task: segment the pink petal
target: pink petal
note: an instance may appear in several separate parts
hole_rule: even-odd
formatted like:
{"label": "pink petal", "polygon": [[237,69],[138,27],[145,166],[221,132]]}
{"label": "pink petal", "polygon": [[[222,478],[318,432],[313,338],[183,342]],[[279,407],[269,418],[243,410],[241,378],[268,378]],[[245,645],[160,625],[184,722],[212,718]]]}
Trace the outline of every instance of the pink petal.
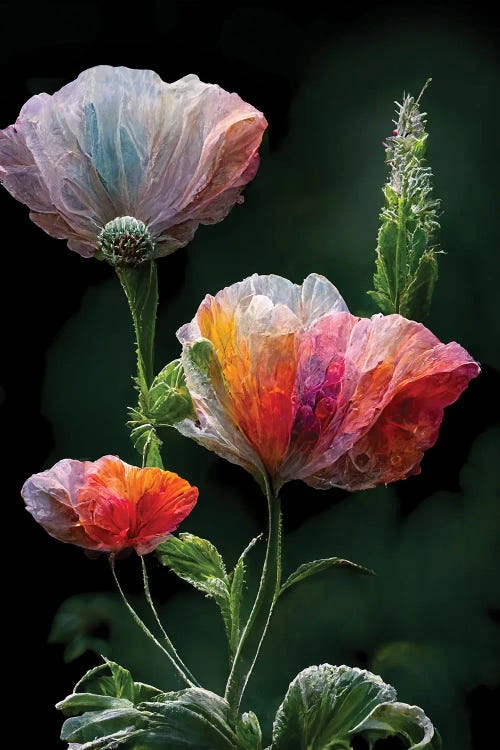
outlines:
{"label": "pink petal", "polygon": [[262,114],[235,94],[229,94],[216,85],[204,84],[195,76],[188,76],[172,84],[165,83],[152,71],[133,70],[123,67],[98,66],[83,72],[77,79],[50,96],[43,94],[32,97],[23,108],[15,125],[0,132],[0,179],[13,195],[32,209],[32,219],[52,236],[67,239],[70,247],[86,257],[95,252],[97,236],[104,225],[116,217],[130,215],[144,222],[158,244],[157,255],[164,255],[184,245],[191,239],[199,224],[220,221],[240,198],[240,191],[254,176],[258,166],[258,149],[267,124]]}
{"label": "pink petal", "polygon": [[34,518],[50,535],[63,542],[75,544],[90,549],[98,549],[99,545],[92,542],[80,524],[79,516],[75,506],[75,498],[78,490],[84,483],[85,462],[68,459],[63,459],[54,465],[51,469],[31,476],[25,483],[21,492],[27,509]]}
{"label": "pink petal", "polygon": [[[337,486],[352,490],[370,487],[376,484],[392,482],[418,472],[424,451],[436,442],[445,407],[455,401],[471,379],[479,374],[479,367],[465,350],[456,343],[444,345],[422,325],[396,315],[375,317],[370,320],[362,319],[354,325],[345,355],[345,361],[353,367],[349,392],[349,404],[340,420],[325,432],[332,446],[311,464],[312,471],[304,480],[315,487]],[[324,441],[318,441],[319,451],[323,451]]]}

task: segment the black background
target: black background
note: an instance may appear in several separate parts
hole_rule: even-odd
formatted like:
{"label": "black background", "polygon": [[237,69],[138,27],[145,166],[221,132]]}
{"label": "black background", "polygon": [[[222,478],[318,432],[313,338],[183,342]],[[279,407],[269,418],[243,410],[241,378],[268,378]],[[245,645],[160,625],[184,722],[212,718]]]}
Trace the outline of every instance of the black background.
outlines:
{"label": "black background", "polygon": [[[269,123],[261,173],[263,196],[252,185],[245,208],[235,210],[223,226],[201,230],[192,245],[159,264],[161,301],[170,343],[161,344],[170,358],[176,356],[175,326],[192,315],[203,295],[254,271],[284,273],[299,282],[306,271],[319,271],[333,278],[355,311],[369,307],[362,293],[368,287],[384,171],[381,141],[390,125],[392,101],[406,87],[413,91],[431,74],[435,78],[428,103],[435,143],[432,152],[441,196],[451,207],[442,227],[449,254],[464,237],[456,264],[452,255],[442,261],[439,295],[429,326],[446,339],[456,338],[481,360],[483,374],[446,416],[439,443],[425,458],[422,475],[395,488],[395,507],[402,523],[435,491],[460,491],[460,470],[476,437],[495,422],[500,380],[494,362],[495,288],[500,263],[494,251],[493,217],[498,104],[490,83],[495,80],[494,31],[488,14],[479,3],[459,6],[378,4],[366,10],[354,3],[325,7],[321,4],[240,3],[142,2],[127,11],[115,2],[2,4],[2,89],[0,128],[12,123],[25,100],[38,91],[52,91],[75,78],[82,69],[103,63],[153,69],[170,82],[190,72],[235,91],[266,113]],[[61,645],[46,645],[54,612],[67,597],[80,593],[112,590],[105,560],[89,561],[78,551],[50,541],[24,513],[18,490],[25,478],[66,455],[85,429],[88,433],[76,458],[97,458],[91,435],[114,436],[109,420],[119,426],[124,403],[107,417],[104,405],[116,398],[114,388],[130,397],[131,343],[125,309],[117,293],[75,342],[71,337],[84,316],[86,291],[111,288],[113,272],[107,265],[78,257],[29,222],[26,209],[4,192],[0,195],[2,254],[2,427],[5,457],[3,599],[5,665],[11,653],[16,659],[2,677],[9,685],[9,702],[21,718],[19,746],[55,747],[61,719],[51,707],[97,659],[91,652],[65,665]],[[238,512],[245,513],[250,528],[263,526],[263,508],[254,502],[255,486],[241,471],[191,447],[186,459],[179,444],[171,448],[179,469],[189,476],[188,462],[201,460],[206,472],[196,483],[238,494]],[[322,514],[328,524],[345,499],[341,492],[318,493],[295,484],[284,492],[286,531],[293,533],[309,518]],[[462,747],[486,748],[481,732],[494,721],[498,697],[492,676],[463,690],[459,701],[472,733]],[[336,242],[348,224],[345,250],[325,250],[322,237],[301,235],[301,211],[315,232],[314,213],[343,211]],[[331,125],[331,150],[326,156],[338,169],[325,169],[311,143],[327,126]],[[85,373],[101,371],[107,381],[95,404],[90,388],[81,387]],[[313,95],[300,99],[307,87],[324,86],[329,69],[335,70],[329,95],[320,107]],[[201,516],[197,524],[206,536],[217,535],[223,511],[217,506],[216,518]],[[486,617],[498,623],[498,592],[481,605]],[[373,644],[350,654],[351,663],[368,667]],[[133,461],[124,430],[122,442],[102,449]],[[349,254],[357,230],[363,233],[365,260]],[[164,600],[183,588],[169,576],[160,596]],[[332,200],[310,206],[324,182],[331,190]],[[115,369],[110,341],[115,343],[128,370]],[[131,560],[123,564],[129,587],[138,592]],[[73,367],[59,369],[60,357],[67,343]],[[457,198],[443,192],[457,181],[463,186]],[[293,204],[283,186],[289,180],[299,201]],[[464,618],[473,592],[464,590]],[[296,116],[302,100],[311,112]],[[191,261],[191,253],[204,254],[204,262]],[[283,167],[283,175],[273,182],[273,171]],[[57,376],[47,396],[47,377]],[[488,575],[499,566],[489,558]],[[342,200],[343,194],[354,197],[350,205]],[[363,165],[365,144],[370,161]]]}

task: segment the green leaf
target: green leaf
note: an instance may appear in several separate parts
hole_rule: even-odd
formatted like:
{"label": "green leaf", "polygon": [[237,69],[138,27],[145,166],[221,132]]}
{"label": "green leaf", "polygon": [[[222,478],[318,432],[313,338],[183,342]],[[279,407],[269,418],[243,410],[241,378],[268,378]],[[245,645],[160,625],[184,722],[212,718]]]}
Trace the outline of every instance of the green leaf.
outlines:
{"label": "green leaf", "polygon": [[172,536],[157,547],[157,553],[162,564],[168,566],[180,577],[206,593],[205,588],[206,582],[214,578],[222,580],[228,586],[228,579],[223,561],[221,556],[213,544],[209,541],[183,531],[178,537]]}
{"label": "green leaf", "polygon": [[347,567],[359,573],[373,575],[375,574],[373,570],[344,559],[336,557],[329,558],[312,561],[301,565],[292,573],[281,587],[280,591],[280,595],[287,589],[299,582],[311,576],[333,567]]}
{"label": "green leaf", "polygon": [[116,267],[116,272],[127,297],[133,321],[136,340],[138,373],[137,382],[141,392],[145,393],[152,383],[154,370],[153,364],[154,352],[154,343],[158,297],[157,273],[155,261],[150,261],[137,267],[125,266]]}
{"label": "green leaf", "polygon": [[420,260],[427,248],[429,239],[428,234],[420,227],[418,225],[409,238],[409,275],[413,275],[417,268]]}
{"label": "green leaf", "polygon": [[234,569],[229,577],[231,582],[230,597],[231,631],[229,643],[231,658],[235,655],[238,645],[241,632],[240,623],[240,614],[243,595],[243,590],[246,570],[245,559],[250,550],[252,549],[262,536],[262,533],[250,542],[241,555]]}
{"label": "green leaf", "polygon": [[87,711],[93,711],[105,709],[126,709],[146,700],[151,700],[162,694],[157,688],[141,683],[134,682],[129,671],[112,661],[105,659],[105,663],[98,666],[88,671],[75,686],[73,693],[55,706],[66,715],[73,715]]}
{"label": "green leaf", "polygon": [[245,576],[246,568],[244,561],[240,558],[237,563],[232,574],[230,596],[231,631],[229,641],[229,646],[232,659],[236,652],[240,635],[240,614]]}
{"label": "green leaf", "polygon": [[217,357],[213,343],[209,339],[200,338],[188,346],[187,350],[189,363],[199,372],[211,380],[212,370],[215,363],[219,363]]}
{"label": "green leaf", "polygon": [[326,664],[320,666],[310,667],[301,672],[291,684],[274,720],[272,750],[295,750],[299,747],[315,750],[351,749],[352,737],[360,734],[370,739],[385,736],[397,736],[405,740],[411,750],[423,749],[438,750],[439,746],[432,724],[421,710],[396,702],[396,691],[379,677],[365,670],[343,666],[336,667]]}
{"label": "green leaf", "polygon": [[61,733],[61,740],[73,743],[91,742],[99,738],[106,738],[119,731],[123,732],[131,727],[135,729],[142,728],[146,725],[145,716],[140,711],[132,707],[128,708],[86,712],[82,716],[72,717],[64,722]]}
{"label": "green leaf", "polygon": [[162,442],[157,434],[155,425],[150,422],[142,413],[137,410],[131,410],[132,419],[127,424],[133,428],[131,431],[131,439],[134,447],[141,457],[143,466],[163,468],[163,464],[160,453]]}
{"label": "green leaf", "polygon": [[242,715],[238,722],[237,726],[238,750],[262,750],[262,734],[257,716],[251,711]]}
{"label": "green leaf", "polygon": [[353,730],[353,734],[364,736],[371,744],[377,740],[395,736],[405,741],[406,746],[414,750],[423,750],[427,748],[431,750],[439,750],[441,743],[440,737],[430,721],[421,708],[397,702],[378,705],[364,721]]}
{"label": "green leaf", "polygon": [[161,701],[142,704],[143,710],[147,712],[156,737],[163,739],[164,747],[173,750],[183,750],[188,747],[197,750],[235,750],[237,737],[231,727],[231,713],[228,703],[218,695],[201,688],[192,688],[176,693],[166,694]]}
{"label": "green leaf", "polygon": [[[395,312],[394,304],[391,300],[388,295],[380,291],[375,291],[371,290],[366,293],[375,301],[375,302],[379,308],[382,313],[387,315]],[[378,262],[377,258],[376,265]],[[376,286],[376,280],[375,283]]]}
{"label": "green leaf", "polygon": [[380,281],[382,288],[387,289],[388,295],[395,303],[397,298],[397,291],[400,283],[401,269],[401,262],[398,256],[399,249],[402,245],[401,236],[401,228],[394,222],[388,222],[383,224],[379,232],[378,239],[378,256],[380,259],[380,267],[376,270],[383,275]]}
{"label": "green leaf", "polygon": [[209,597],[215,600],[221,611],[228,639],[231,637],[231,621],[230,588],[229,581],[222,558],[213,544],[209,541],[185,532],[176,537],[172,535],[156,549],[157,553],[161,563],[169,567],[181,578],[186,581]]}
{"label": "green leaf", "polygon": [[122,698],[116,698],[110,695],[105,695],[81,692],[71,694],[63,700],[56,704],[56,708],[62,712],[66,716],[72,716],[80,714],[84,712],[99,711],[110,709],[128,709],[134,707],[130,700]]}
{"label": "green leaf", "polygon": [[216,351],[212,342],[207,339],[201,338],[193,342],[184,348],[182,356],[182,364],[189,376],[191,387],[198,388],[204,388],[208,386],[212,389],[218,390],[227,390],[225,379]]}
{"label": "green leaf", "polygon": [[438,278],[438,266],[435,254],[432,250],[423,254],[420,259],[415,273],[409,280],[408,285],[405,289],[401,298],[400,313],[405,317],[414,320],[421,321],[425,319],[429,312],[433,293],[436,282]]}
{"label": "green leaf", "polygon": [[135,685],[130,672],[116,663],[104,658],[105,663],[98,666],[88,671],[75,686],[74,693],[92,693],[119,698],[124,698],[134,703],[136,694]]}
{"label": "green leaf", "polygon": [[167,747],[173,750],[184,750],[188,748],[200,750],[236,750],[236,736],[232,730],[229,705],[224,699],[208,691],[196,688],[170,693],[164,693],[150,686],[133,682],[129,672],[114,662],[108,662],[91,670],[76,684],[74,693],[59,704],[58,708],[71,717],[63,725],[61,738],[71,743],[80,743],[89,750],[103,750],[120,746],[125,747],[129,750],[144,750]]}

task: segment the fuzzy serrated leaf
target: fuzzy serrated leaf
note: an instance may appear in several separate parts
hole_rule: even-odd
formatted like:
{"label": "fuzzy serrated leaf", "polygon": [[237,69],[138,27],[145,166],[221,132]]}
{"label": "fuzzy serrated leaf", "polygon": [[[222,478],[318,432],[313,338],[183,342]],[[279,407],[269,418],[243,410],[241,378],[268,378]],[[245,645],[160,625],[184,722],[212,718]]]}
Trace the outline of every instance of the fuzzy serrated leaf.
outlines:
{"label": "fuzzy serrated leaf", "polygon": [[171,536],[157,548],[157,553],[161,563],[167,566],[181,578],[209,597],[215,600],[221,611],[228,640],[231,636],[230,584],[222,558],[213,544],[209,541],[185,532],[176,537]]}
{"label": "fuzzy serrated leaf", "polygon": [[291,683],[284,700],[277,712],[273,727],[273,739],[271,750],[296,750],[301,747],[311,750],[351,750],[353,737],[362,735],[372,742],[381,737],[398,737],[404,740],[408,750],[439,750],[440,742],[431,722],[420,708],[396,702],[396,692],[392,686],[385,684],[379,676],[365,670],[343,666],[336,667],[325,664],[303,670]]}
{"label": "fuzzy serrated leaf", "polygon": [[410,319],[420,321],[424,320],[427,316],[429,312],[435,285],[438,278],[438,266],[434,251],[429,251],[424,253],[421,257],[414,275],[410,279],[402,295],[401,300],[400,311],[403,316]]}
{"label": "fuzzy serrated leaf", "polygon": [[374,575],[374,571],[370,569],[342,558],[334,557],[312,561],[301,565],[292,573],[281,587],[280,591],[280,595],[287,589],[299,582],[311,576],[334,567],[346,567],[358,573],[369,575]]}

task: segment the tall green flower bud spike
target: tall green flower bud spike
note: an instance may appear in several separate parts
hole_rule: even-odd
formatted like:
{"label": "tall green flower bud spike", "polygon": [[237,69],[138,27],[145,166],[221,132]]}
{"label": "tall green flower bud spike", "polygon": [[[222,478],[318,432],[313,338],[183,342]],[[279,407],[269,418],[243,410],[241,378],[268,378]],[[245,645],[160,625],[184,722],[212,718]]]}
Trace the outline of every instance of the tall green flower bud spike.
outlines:
{"label": "tall green flower bud spike", "polygon": [[434,288],[438,276],[436,236],[439,226],[438,222],[440,202],[432,196],[432,171],[425,161],[426,143],[427,139],[425,113],[420,111],[420,100],[431,79],[428,79],[418,98],[404,96],[402,105],[397,102],[395,129],[384,145],[386,150],[386,160],[390,168],[389,178],[383,189],[385,203],[380,216],[382,222],[378,235],[376,266],[374,277],[374,290],[368,292],[384,314],[398,313],[407,318],[420,321],[428,315]]}

